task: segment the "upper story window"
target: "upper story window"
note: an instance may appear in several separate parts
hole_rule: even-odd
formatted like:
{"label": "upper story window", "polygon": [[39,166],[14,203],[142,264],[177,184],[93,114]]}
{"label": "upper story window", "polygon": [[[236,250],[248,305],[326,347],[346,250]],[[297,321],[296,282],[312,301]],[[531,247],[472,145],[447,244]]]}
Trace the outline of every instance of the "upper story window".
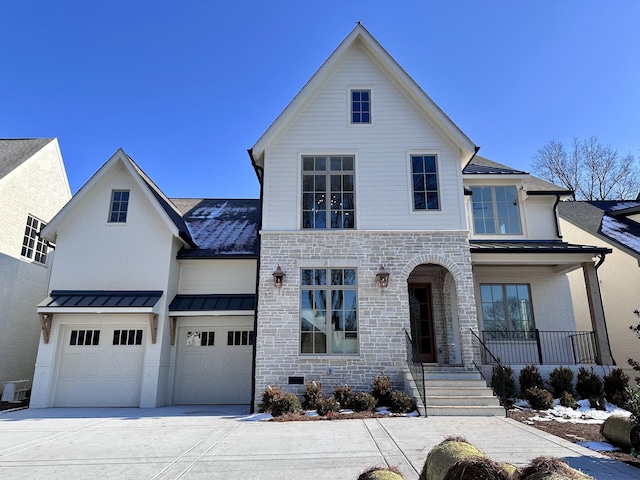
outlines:
{"label": "upper story window", "polygon": [[354,156],[302,156],[302,229],[355,229],[354,167]]}
{"label": "upper story window", "polygon": [[351,90],[351,124],[371,124],[371,90],[359,90]]}
{"label": "upper story window", "polygon": [[129,191],[123,190],[113,190],[112,193],[111,204],[109,218],[109,223],[126,223],[126,219],[127,215],[129,199]]}
{"label": "upper story window", "polygon": [[356,268],[342,268],[340,269],[301,269],[301,295],[300,326],[301,330],[300,345],[300,353],[305,354],[358,354],[357,280]]}
{"label": "upper story window", "polygon": [[433,154],[428,155],[411,155],[413,192],[413,206],[414,210],[440,210],[438,186],[437,156]]}
{"label": "upper story window", "polygon": [[28,214],[21,252],[21,255],[38,263],[45,264],[49,248],[47,243],[42,239],[38,235],[40,231],[47,224]]}
{"label": "upper story window", "polygon": [[480,291],[485,338],[498,339],[519,339],[530,338],[535,328],[531,300],[529,284],[480,284]]}
{"label": "upper story window", "polygon": [[496,186],[494,187],[471,187],[474,230],[476,234],[522,234],[517,198],[517,194],[515,186]]}

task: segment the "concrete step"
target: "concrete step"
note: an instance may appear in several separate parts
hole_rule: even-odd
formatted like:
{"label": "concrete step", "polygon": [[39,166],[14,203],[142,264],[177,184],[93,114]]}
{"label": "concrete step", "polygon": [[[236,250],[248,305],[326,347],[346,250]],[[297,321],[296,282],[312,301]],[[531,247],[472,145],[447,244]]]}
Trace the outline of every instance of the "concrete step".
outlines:
{"label": "concrete step", "polygon": [[492,406],[436,406],[430,407],[429,405],[426,409],[426,416],[498,416],[503,417],[506,415],[504,407],[499,406],[498,407]]}
{"label": "concrete step", "polygon": [[426,403],[428,409],[433,406],[484,406],[491,407],[500,406],[499,399],[492,395],[486,396],[462,396],[458,395],[436,396],[427,394]]}
{"label": "concrete step", "polygon": [[428,383],[425,389],[427,396],[493,396],[493,391],[488,386],[474,386],[460,385],[453,388],[450,386],[432,386]]}
{"label": "concrete step", "polygon": [[488,388],[485,381],[481,379],[477,380],[451,379],[439,379],[435,380],[431,379],[425,379],[425,387],[433,387],[450,388],[454,389],[468,387],[468,388],[475,387],[484,387]]}

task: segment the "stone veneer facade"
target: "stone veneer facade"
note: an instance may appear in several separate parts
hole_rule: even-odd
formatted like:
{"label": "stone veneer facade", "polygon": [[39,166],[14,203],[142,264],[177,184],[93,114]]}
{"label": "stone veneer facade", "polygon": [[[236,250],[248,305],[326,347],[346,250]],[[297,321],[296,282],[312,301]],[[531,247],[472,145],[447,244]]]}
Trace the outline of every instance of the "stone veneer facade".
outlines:
{"label": "stone veneer facade", "polygon": [[[256,408],[267,385],[276,385],[301,395],[304,385],[288,385],[289,376],[304,376],[304,381],[319,380],[327,394],[336,386],[348,384],[355,390],[369,390],[374,375],[384,371],[392,380],[396,388],[401,388],[403,380],[400,371],[406,364],[406,344],[404,330],[410,328],[407,281],[416,267],[427,264],[440,265],[439,282],[435,289],[440,300],[435,301],[434,314],[445,318],[436,321],[436,337],[443,361],[471,366],[478,353],[474,349],[469,330],[478,330],[468,235],[467,231],[409,232],[341,231],[262,232],[257,330],[256,334],[255,403]],[[300,269],[317,268],[356,268],[358,287],[359,355],[300,355]],[[390,282],[387,288],[378,288],[374,277],[382,263],[390,273]],[[281,288],[274,288],[272,274],[278,264],[287,275]]]}

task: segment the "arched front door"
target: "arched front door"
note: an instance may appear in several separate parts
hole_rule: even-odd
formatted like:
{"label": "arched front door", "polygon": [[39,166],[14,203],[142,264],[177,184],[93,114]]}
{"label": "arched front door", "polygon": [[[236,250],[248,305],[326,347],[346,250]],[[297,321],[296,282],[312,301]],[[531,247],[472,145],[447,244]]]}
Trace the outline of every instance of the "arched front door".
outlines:
{"label": "arched front door", "polygon": [[435,363],[437,360],[436,353],[434,329],[433,302],[431,283],[410,283],[408,284],[409,297],[411,332],[412,338],[417,347],[419,358],[424,363]]}

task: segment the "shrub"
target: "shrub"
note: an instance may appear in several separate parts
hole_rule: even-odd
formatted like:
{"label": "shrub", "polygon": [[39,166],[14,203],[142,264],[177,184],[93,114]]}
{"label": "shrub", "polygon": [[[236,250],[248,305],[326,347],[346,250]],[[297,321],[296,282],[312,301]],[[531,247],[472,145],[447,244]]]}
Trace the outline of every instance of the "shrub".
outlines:
{"label": "shrub", "polygon": [[635,425],[640,426],[640,388],[635,388],[627,387],[626,390],[628,395],[628,399],[625,405],[625,409],[631,412],[631,419]]}
{"label": "shrub", "polygon": [[271,414],[275,417],[281,416],[290,413],[295,413],[300,411],[302,407],[299,400],[295,394],[291,392],[287,392],[278,397],[276,397],[273,401],[271,409]]}
{"label": "shrub", "polygon": [[322,390],[322,386],[321,382],[317,382],[314,380],[307,382],[304,395],[303,393],[304,399],[302,406],[303,408],[309,410],[314,410],[317,408],[318,404],[323,397]]}
{"label": "shrub", "polygon": [[544,388],[544,383],[541,375],[538,368],[535,364],[525,366],[520,372],[519,375],[520,392],[523,396],[528,389],[533,387]]}
{"label": "shrub", "polygon": [[614,368],[609,374],[604,376],[603,381],[603,386],[605,398],[611,403],[619,407],[625,408],[624,407],[629,397],[626,388],[628,387],[630,378],[621,368]]}
{"label": "shrub", "polygon": [[372,411],[376,408],[377,402],[375,398],[370,394],[366,392],[356,392],[351,399],[351,407],[354,411],[359,412]]}
{"label": "shrub", "polygon": [[605,411],[606,407],[604,398],[601,394],[600,396],[593,396],[589,397],[589,399],[590,407],[593,409]]}
{"label": "shrub", "polygon": [[281,388],[277,386],[267,386],[262,396],[262,400],[259,406],[259,412],[270,412],[272,409],[273,403],[275,399],[282,396],[283,392]]}
{"label": "shrub", "polygon": [[336,400],[341,406],[343,408],[351,408],[351,403],[352,393],[351,388],[347,385],[343,385],[345,386],[341,386],[334,388],[333,394]]}
{"label": "shrub", "polygon": [[562,406],[576,410],[579,408],[579,405],[575,398],[571,394],[567,392],[563,392],[562,396],[560,398],[560,403]]}
{"label": "shrub", "polygon": [[371,394],[375,398],[377,402],[377,406],[389,406],[391,397],[392,389],[392,385],[389,377],[382,372],[381,374],[375,376],[373,382],[373,386]]}
{"label": "shrub", "polygon": [[593,368],[587,369],[583,367],[580,367],[576,379],[576,391],[580,398],[603,397],[603,383],[599,376],[593,372]]}
{"label": "shrub", "polygon": [[515,381],[513,377],[513,371],[510,366],[494,365],[492,372],[491,385],[494,391],[502,400],[503,404],[507,402],[508,399],[513,397],[516,390]]}
{"label": "shrub", "polygon": [[399,390],[394,390],[391,394],[389,409],[395,413],[406,413],[414,410],[414,406],[412,400],[406,392]]}
{"label": "shrub", "polygon": [[547,390],[536,387],[532,387],[526,391],[525,397],[528,402],[533,409],[538,410],[545,410],[549,409],[553,407],[553,397],[551,393]]}
{"label": "shrub", "polygon": [[573,394],[573,390],[572,383],[574,374],[571,369],[564,367],[557,367],[552,370],[549,376],[549,383],[553,396],[557,398],[561,396],[564,391]]}
{"label": "shrub", "polygon": [[316,410],[319,416],[326,416],[330,412],[340,412],[340,405],[332,395],[328,397],[322,398],[318,401]]}

